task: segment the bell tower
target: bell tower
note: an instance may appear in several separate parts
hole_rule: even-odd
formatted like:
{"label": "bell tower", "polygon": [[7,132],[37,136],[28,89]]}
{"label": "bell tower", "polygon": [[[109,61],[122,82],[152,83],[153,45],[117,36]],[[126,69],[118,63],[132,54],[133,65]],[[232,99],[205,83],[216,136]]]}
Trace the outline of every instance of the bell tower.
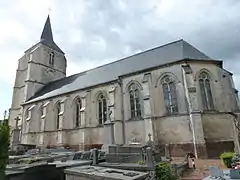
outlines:
{"label": "bell tower", "polygon": [[13,92],[12,103],[10,111],[9,124],[12,128],[16,128],[15,126],[21,127],[21,121],[19,119],[17,126],[15,120],[18,116],[21,120],[22,119],[23,112],[22,114],[21,104],[29,100],[39,90],[47,84],[53,81],[66,77],[66,70],[67,62],[65,57],[65,53],[60,49],[54,41],[51,26],[50,17],[48,16],[45,23],[40,39],[40,41],[24,52],[24,55],[18,61],[18,65]]}
{"label": "bell tower", "polygon": [[41,88],[50,82],[66,77],[66,59],[62,50],[58,47],[54,41],[51,26],[50,19],[48,15],[44,28],[41,35],[40,42],[25,52],[29,60],[28,61],[27,74],[25,82],[26,86],[24,95],[25,97],[24,101],[26,101],[30,98]]}

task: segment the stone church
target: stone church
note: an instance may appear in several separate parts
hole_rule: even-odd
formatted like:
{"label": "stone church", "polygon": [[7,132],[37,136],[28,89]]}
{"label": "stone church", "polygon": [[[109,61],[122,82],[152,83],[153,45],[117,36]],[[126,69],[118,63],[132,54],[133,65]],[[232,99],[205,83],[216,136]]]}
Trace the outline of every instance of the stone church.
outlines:
{"label": "stone church", "polygon": [[48,16],[39,42],[26,50],[23,56],[19,59],[16,74],[9,120],[12,129],[20,130],[19,143],[24,144],[32,144],[42,147],[53,147],[66,146],[78,150],[100,147],[110,144],[127,144],[133,141],[144,144],[151,139],[159,149],[169,143],[172,155],[183,155],[187,152],[194,152],[199,156],[206,157],[216,153],[233,150],[236,140],[235,136],[236,128],[234,122],[239,109],[238,98],[238,91],[234,88],[233,74],[223,68],[223,61],[212,59],[185,41],[180,40],[139,53],[71,76],[66,76],[67,61],[63,50],[54,42],[49,15]]}

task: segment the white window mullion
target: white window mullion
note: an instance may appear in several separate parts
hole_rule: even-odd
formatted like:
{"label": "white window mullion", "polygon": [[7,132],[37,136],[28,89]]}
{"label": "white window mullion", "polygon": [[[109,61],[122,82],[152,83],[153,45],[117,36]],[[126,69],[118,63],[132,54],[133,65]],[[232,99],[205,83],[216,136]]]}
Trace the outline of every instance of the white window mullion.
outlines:
{"label": "white window mullion", "polygon": [[172,98],[171,91],[169,83],[167,83],[168,91],[168,97],[169,103],[170,113],[174,112],[173,111],[172,102]]}
{"label": "white window mullion", "polygon": [[102,113],[101,117],[102,116],[101,121],[102,125],[104,121],[104,112],[105,114],[103,106],[103,100],[101,100],[101,109]]}
{"label": "white window mullion", "polygon": [[207,103],[207,108],[209,111],[210,107],[210,106],[208,94],[206,86],[206,79],[204,79],[204,84],[203,82],[204,87],[204,91]]}
{"label": "white window mullion", "polygon": [[137,113],[136,108],[137,110],[136,101],[136,93],[134,89],[133,94],[134,106],[134,110],[135,118],[137,115]]}

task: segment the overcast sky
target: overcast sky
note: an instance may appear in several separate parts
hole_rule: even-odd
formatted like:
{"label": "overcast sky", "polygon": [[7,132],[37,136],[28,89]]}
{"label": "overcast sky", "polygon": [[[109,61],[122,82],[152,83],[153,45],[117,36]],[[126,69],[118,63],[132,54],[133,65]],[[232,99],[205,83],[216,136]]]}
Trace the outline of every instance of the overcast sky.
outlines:
{"label": "overcast sky", "polygon": [[212,58],[223,60],[225,68],[234,73],[234,77],[237,88],[240,88],[240,43],[240,0],[33,0],[0,0],[0,55],[1,59],[0,74],[0,85],[1,89],[0,98],[0,118],[2,117],[3,111],[11,106],[12,89],[14,82],[18,60],[29,47],[39,41],[42,29],[50,8],[50,17],[55,41],[61,49],[65,51],[68,62],[67,74],[70,75],[132,54],[141,51],[173,41],[177,40],[182,38]]}

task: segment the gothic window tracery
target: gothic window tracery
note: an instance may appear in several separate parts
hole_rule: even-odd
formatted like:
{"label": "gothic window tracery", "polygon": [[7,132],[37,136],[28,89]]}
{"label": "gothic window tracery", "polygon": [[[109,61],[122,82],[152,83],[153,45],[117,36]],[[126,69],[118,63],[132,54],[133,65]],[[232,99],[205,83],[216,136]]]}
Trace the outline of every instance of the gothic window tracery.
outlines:
{"label": "gothic window tracery", "polygon": [[200,73],[199,78],[199,84],[201,95],[202,105],[204,110],[209,110],[214,109],[214,105],[213,100],[211,88],[211,82],[209,74],[205,72],[201,72],[203,73]]}
{"label": "gothic window tracery", "polygon": [[130,105],[130,114],[131,118],[141,117],[142,115],[141,109],[140,90],[138,86],[137,87],[136,83],[131,83],[129,87],[128,88],[129,97]]}
{"label": "gothic window tracery", "polygon": [[99,125],[100,124],[105,124],[103,123],[107,121],[107,105],[106,96],[103,95],[103,93],[100,93],[97,98],[98,114]]}
{"label": "gothic window tracery", "polygon": [[173,77],[166,75],[161,80],[162,87],[163,91],[165,105],[166,109],[169,114],[173,114],[178,112],[177,93],[176,95],[176,84]]}

